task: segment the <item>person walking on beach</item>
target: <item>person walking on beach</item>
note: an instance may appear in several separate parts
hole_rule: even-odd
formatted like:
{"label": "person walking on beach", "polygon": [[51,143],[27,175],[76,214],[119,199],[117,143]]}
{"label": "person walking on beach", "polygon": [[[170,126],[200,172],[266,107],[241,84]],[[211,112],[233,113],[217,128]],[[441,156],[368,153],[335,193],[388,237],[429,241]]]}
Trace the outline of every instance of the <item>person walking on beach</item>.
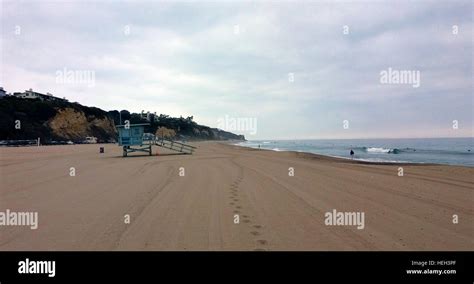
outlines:
{"label": "person walking on beach", "polygon": [[354,151],[351,149],[350,154],[352,160],[354,156]]}

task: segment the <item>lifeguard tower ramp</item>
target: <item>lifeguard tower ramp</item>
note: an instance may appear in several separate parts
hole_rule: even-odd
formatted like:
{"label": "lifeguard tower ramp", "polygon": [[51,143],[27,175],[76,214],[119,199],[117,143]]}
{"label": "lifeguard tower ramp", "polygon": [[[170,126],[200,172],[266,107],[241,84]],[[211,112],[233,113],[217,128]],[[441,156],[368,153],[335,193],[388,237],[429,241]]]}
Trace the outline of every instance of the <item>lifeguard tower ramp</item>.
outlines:
{"label": "lifeguard tower ramp", "polygon": [[175,151],[185,154],[192,154],[196,148],[196,147],[186,144],[171,140],[170,140],[163,138],[156,138],[154,141],[156,146],[157,146]]}
{"label": "lifeguard tower ramp", "polygon": [[119,135],[119,146],[123,146],[123,157],[127,157],[128,153],[135,152],[143,152],[148,153],[151,157],[152,153],[152,143],[144,143],[143,137],[144,131],[144,127],[150,125],[145,123],[146,124],[139,124],[119,125],[115,127],[118,129]]}

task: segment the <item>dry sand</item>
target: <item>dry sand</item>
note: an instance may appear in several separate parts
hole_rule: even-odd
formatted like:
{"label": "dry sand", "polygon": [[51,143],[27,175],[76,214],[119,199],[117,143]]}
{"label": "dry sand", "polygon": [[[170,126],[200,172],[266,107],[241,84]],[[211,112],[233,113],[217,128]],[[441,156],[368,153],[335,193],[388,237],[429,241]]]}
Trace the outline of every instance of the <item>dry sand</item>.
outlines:
{"label": "dry sand", "polygon": [[[173,155],[147,156],[137,152],[135,157],[121,158],[121,147],[110,144],[104,145],[106,154],[99,154],[99,145],[86,145],[0,148],[0,211],[37,211],[39,215],[39,228],[35,230],[22,226],[0,226],[0,250],[473,250],[474,217],[473,208],[474,168],[453,166],[425,165],[421,166],[403,165],[404,177],[398,177],[398,165],[369,165],[308,154],[248,149],[217,142],[202,142],[194,155]],[[354,226],[326,226],[324,214],[334,210],[365,212],[365,229],[359,230]],[[131,224],[124,224],[124,214],[130,214]],[[239,214],[241,224],[234,224],[234,214]],[[288,176],[288,167],[294,167],[295,176]],[[459,224],[453,224],[453,214],[459,215]],[[76,177],[69,176],[71,166],[76,169]],[[179,167],[184,167],[185,175],[179,176]]]}

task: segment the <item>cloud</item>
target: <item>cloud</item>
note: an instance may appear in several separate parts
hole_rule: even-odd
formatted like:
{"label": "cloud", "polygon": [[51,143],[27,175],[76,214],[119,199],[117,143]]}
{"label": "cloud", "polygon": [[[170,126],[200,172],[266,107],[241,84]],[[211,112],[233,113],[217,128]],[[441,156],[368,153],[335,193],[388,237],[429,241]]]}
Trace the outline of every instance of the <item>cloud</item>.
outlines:
{"label": "cloud", "polygon": [[[111,2],[104,1],[70,2],[2,2],[2,70],[1,85],[10,92],[31,88],[109,110],[113,109],[146,110],[178,116],[193,115],[198,122],[217,126],[218,119],[226,115],[258,118],[259,130],[255,138],[318,138],[441,136],[471,136],[473,127],[472,98],[472,1],[442,2],[433,1],[327,2],[267,2],[259,1],[218,3],[214,2]],[[406,85],[380,85],[380,72],[389,68],[421,71],[421,87],[416,89]],[[64,68],[75,70],[90,70],[96,72],[94,88],[78,84],[56,84],[55,72]],[[454,133],[450,127],[454,118],[463,122],[460,129]],[[342,120],[350,120],[352,128],[348,132],[342,128]],[[294,74],[294,83],[288,80],[288,73]],[[15,26],[21,27],[21,34],[15,34]],[[346,24],[350,34],[342,33]],[[460,32],[453,34],[454,24]]]}

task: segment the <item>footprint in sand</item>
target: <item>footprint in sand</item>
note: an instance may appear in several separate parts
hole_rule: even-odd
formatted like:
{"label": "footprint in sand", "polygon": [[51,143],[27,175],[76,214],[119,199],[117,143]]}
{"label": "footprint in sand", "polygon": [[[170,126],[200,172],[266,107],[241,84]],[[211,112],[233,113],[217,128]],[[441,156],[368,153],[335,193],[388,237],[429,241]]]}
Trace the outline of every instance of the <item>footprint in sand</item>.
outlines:
{"label": "footprint in sand", "polygon": [[229,205],[234,205],[235,203],[234,202],[230,202]]}
{"label": "footprint in sand", "polygon": [[237,209],[241,209],[243,207],[239,206],[236,206]]}
{"label": "footprint in sand", "polygon": [[241,222],[246,223],[250,223],[251,221],[247,219],[245,219]]}
{"label": "footprint in sand", "polygon": [[257,240],[257,243],[261,245],[266,245],[268,242],[265,240]]}
{"label": "footprint in sand", "polygon": [[240,211],[238,210],[234,210],[233,213],[240,213]]}
{"label": "footprint in sand", "polygon": [[259,229],[263,227],[260,225],[254,225],[253,227],[257,229]]}
{"label": "footprint in sand", "polygon": [[255,236],[257,236],[261,234],[257,231],[252,231],[251,234]]}

